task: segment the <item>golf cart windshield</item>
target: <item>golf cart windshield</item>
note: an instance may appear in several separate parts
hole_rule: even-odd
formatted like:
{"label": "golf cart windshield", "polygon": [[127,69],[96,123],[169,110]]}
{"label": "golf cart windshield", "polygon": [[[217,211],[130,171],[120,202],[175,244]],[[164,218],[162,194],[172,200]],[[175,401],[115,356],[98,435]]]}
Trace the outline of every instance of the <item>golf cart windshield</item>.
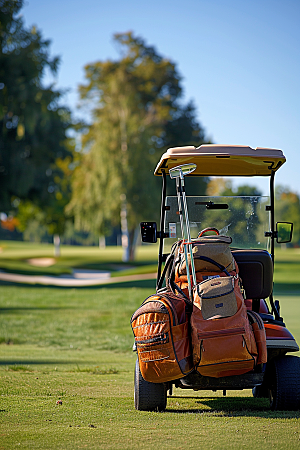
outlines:
{"label": "golf cart windshield", "polygon": [[[191,238],[196,238],[201,230],[208,227],[212,227],[217,228],[222,235],[229,235],[232,239],[232,248],[259,249],[268,249],[268,239],[264,233],[270,229],[269,218],[269,211],[265,210],[269,203],[269,197],[265,196],[227,196],[221,197],[197,196],[186,196],[189,215]],[[165,233],[168,233],[169,237],[165,243],[166,246],[181,238],[180,218],[178,210],[178,200],[176,196],[167,196],[166,202]]]}

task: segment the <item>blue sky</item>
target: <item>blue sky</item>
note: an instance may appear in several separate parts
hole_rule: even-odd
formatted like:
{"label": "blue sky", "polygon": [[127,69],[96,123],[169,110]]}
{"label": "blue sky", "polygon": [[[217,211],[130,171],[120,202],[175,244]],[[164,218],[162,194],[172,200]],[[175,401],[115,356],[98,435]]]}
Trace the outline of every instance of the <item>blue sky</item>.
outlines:
{"label": "blue sky", "polygon": [[[283,149],[288,162],[281,168],[276,177],[277,184],[283,184],[300,193],[300,0],[153,0],[149,1],[139,0],[26,0],[22,13],[27,26],[36,25],[42,30],[44,38],[52,40],[51,54],[61,56],[61,64],[56,81],[57,87],[70,89],[66,101],[74,111],[78,102],[77,86],[84,81],[84,65],[99,60],[116,59],[118,54],[112,40],[113,33],[131,31],[145,39],[147,44],[154,45],[159,53],[175,62],[183,79],[184,101],[193,100],[197,108],[198,119],[213,142],[220,144],[235,144]],[[267,180],[247,179],[248,184],[257,184],[266,194],[268,186]]]}

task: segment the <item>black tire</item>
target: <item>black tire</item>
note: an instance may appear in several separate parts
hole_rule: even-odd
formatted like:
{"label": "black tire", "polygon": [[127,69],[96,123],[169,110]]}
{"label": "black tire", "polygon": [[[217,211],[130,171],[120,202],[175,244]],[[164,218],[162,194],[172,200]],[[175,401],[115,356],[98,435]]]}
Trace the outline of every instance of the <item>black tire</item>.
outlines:
{"label": "black tire", "polygon": [[267,380],[269,391],[270,405],[272,410],[296,410],[300,409],[300,358],[296,356],[291,356],[289,355],[272,360],[268,369],[268,376]]}
{"label": "black tire", "polygon": [[141,374],[138,361],[137,359],[135,368],[134,385],[134,401],[136,409],[142,411],[164,411],[166,407],[167,401],[167,388],[165,383],[152,383],[144,380]]}

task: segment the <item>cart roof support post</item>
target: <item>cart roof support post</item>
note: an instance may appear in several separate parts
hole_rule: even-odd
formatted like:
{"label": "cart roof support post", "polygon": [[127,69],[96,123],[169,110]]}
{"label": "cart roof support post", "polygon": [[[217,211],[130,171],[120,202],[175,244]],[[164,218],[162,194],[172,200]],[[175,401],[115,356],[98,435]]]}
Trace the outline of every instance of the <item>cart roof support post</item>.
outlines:
{"label": "cart roof support post", "polygon": [[274,256],[275,236],[275,204],[274,183],[275,173],[276,172],[272,171],[270,177],[270,192],[271,220],[271,255],[273,263],[273,267],[274,265]]}
{"label": "cart roof support post", "polygon": [[166,189],[166,174],[165,170],[162,170],[162,194],[161,207],[160,224],[159,251],[158,260],[157,281],[157,288],[161,275],[161,271],[163,260],[163,243],[164,239],[165,221],[165,211]]}
{"label": "cart roof support post", "polygon": [[[271,227],[271,257],[272,259],[273,267],[274,269],[275,253],[274,251],[275,247],[275,237],[276,233],[275,228],[275,200],[274,185],[275,171],[272,171],[270,177],[270,203],[271,209],[270,207],[271,219],[270,223]],[[274,314],[276,320],[282,320],[278,311],[275,305],[273,297],[273,291],[269,297],[269,299],[272,311]]]}

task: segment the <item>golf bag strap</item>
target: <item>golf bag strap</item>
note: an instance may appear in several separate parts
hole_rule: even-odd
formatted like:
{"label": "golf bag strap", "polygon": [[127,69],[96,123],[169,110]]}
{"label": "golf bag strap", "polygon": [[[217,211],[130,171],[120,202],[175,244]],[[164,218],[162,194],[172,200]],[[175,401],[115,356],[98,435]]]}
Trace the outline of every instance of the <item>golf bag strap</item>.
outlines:
{"label": "golf bag strap", "polygon": [[165,277],[165,276],[170,264],[172,263],[174,258],[174,254],[172,253],[170,253],[167,258],[166,261],[164,268],[162,272],[159,280],[157,284],[156,291],[157,291],[162,288],[162,284]]}
{"label": "golf bag strap", "polygon": [[212,259],[208,257],[204,256],[197,256],[197,258],[208,262],[215,265],[216,266],[228,276],[230,276],[229,272],[227,271],[225,267]]}
{"label": "golf bag strap", "polygon": [[183,296],[183,298],[187,305],[192,305],[192,303],[188,297],[186,295],[173,280],[169,280],[169,284],[170,288],[174,293],[175,289],[177,292]]}

